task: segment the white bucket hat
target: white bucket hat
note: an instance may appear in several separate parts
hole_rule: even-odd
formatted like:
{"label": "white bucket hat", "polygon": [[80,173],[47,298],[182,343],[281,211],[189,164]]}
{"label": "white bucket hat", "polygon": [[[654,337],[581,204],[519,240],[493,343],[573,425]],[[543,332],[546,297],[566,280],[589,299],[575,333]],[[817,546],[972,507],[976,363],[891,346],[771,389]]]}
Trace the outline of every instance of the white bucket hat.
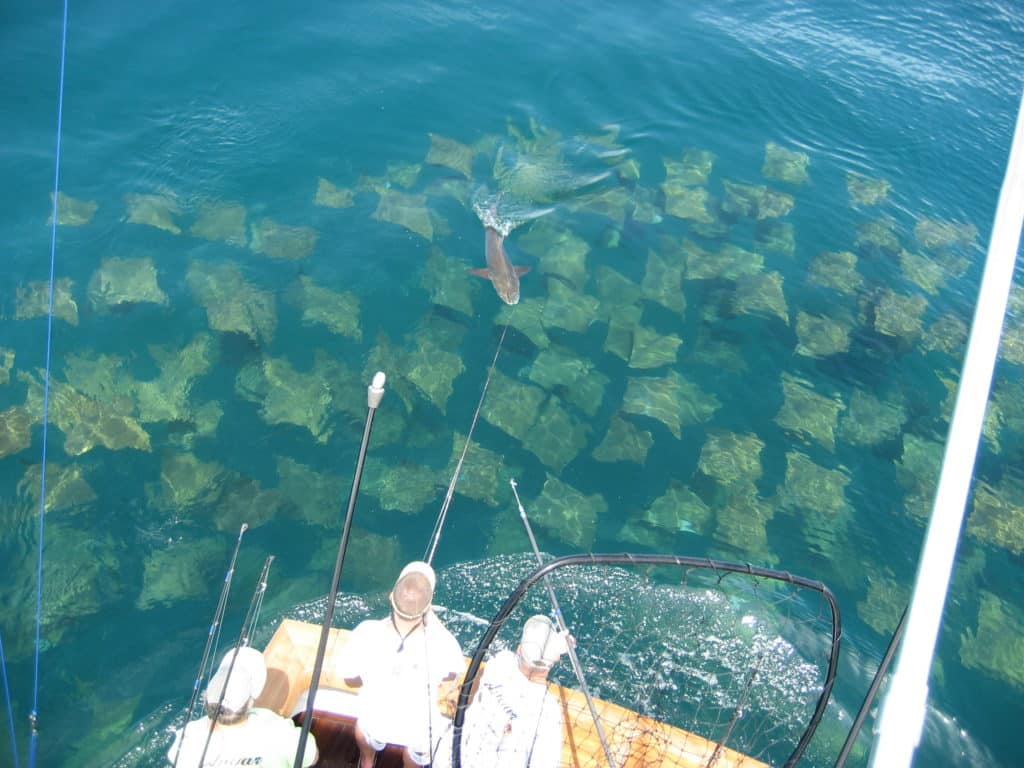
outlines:
{"label": "white bucket hat", "polygon": [[565,634],[558,631],[550,619],[543,615],[534,615],[527,620],[523,628],[520,644],[520,656],[528,664],[534,667],[550,668],[564,654],[568,651],[568,644]]}

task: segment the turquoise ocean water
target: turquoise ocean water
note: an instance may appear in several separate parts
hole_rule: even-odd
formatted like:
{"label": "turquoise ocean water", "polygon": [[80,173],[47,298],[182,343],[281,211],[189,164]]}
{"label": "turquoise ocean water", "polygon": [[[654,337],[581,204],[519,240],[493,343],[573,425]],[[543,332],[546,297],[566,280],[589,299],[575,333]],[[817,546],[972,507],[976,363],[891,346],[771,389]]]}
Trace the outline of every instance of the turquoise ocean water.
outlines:
{"label": "turquoise ocean water", "polygon": [[[53,329],[39,703],[41,765],[160,765],[168,725],[182,715],[238,525],[248,520],[229,622],[233,632],[264,556],[274,553],[265,624],[326,593],[371,371],[382,366],[392,379],[375,431],[344,590],[369,595],[386,588],[403,561],[421,556],[504,323],[512,322],[476,438],[479,471],[456,498],[435,562],[443,568],[527,549],[505,483],[514,474],[546,552],[652,550],[750,561],[824,580],[844,608],[844,654],[830,723],[857,709],[911,587],[1024,76],[1024,12],[1013,2],[761,2],[603,3],[70,3],[56,266],[61,283]],[[22,765],[32,704],[41,397],[47,321],[39,283],[48,277],[61,19],[59,4],[21,3],[0,14],[2,256],[8,277],[0,294],[0,620]],[[967,524],[941,638],[920,765],[1019,765],[1024,682],[1022,575],[1024,539],[1023,297],[1015,292]],[[513,314],[468,268],[483,266],[483,229],[471,203],[503,191],[498,214],[523,220],[505,241],[513,261],[532,266]],[[696,497],[707,510],[667,519],[648,514]],[[0,729],[0,765],[15,764],[7,727]]]}

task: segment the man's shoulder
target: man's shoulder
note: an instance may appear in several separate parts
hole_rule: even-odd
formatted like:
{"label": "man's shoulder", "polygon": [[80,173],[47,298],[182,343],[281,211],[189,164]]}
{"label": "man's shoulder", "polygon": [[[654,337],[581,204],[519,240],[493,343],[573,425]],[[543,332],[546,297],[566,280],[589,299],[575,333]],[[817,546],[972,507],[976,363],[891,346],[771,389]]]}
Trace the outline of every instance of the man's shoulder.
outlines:
{"label": "man's shoulder", "polygon": [[443,646],[449,649],[457,649],[461,656],[461,647],[454,635],[441,620],[436,614],[431,614],[430,621],[426,624],[428,636],[436,646]]}
{"label": "man's shoulder", "polygon": [[380,619],[367,619],[359,623],[351,632],[351,637],[356,638],[369,638],[376,637],[386,630],[391,630],[390,619],[386,618]]}

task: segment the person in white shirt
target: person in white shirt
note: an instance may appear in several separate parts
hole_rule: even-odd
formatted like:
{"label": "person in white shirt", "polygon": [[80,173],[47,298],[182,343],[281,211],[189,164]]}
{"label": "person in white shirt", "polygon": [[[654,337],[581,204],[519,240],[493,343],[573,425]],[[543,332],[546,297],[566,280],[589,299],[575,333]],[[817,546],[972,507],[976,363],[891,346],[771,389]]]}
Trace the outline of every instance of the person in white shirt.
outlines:
{"label": "person in white shirt", "polygon": [[458,642],[431,609],[436,577],[433,570],[426,562],[414,561],[403,569],[390,595],[391,611],[387,618],[363,621],[353,630],[338,661],[337,674],[360,689],[356,733],[360,754],[360,768],[372,768],[377,754],[389,743],[403,746],[403,764],[408,768],[430,764],[435,749],[450,725],[450,719],[441,712],[438,701],[442,695],[454,695],[457,677],[465,670],[465,660]]}
{"label": "person in white shirt", "polygon": [[547,616],[533,615],[525,623],[516,652],[505,650],[499,652],[487,662],[474,697],[466,711],[460,748],[460,763],[463,768],[555,768],[560,764],[563,740],[563,721],[560,703],[548,689],[548,672],[574,641],[570,634],[558,632]]}
{"label": "person in white shirt", "polygon": [[[202,768],[257,765],[263,768],[293,768],[301,729],[293,721],[267,709],[253,707],[266,682],[267,672],[263,653],[250,647],[243,647],[226,654],[204,693],[206,716],[191,722],[175,733],[175,740],[167,754],[168,762],[178,768]],[[302,764],[303,768],[308,768],[319,758],[315,738],[310,734],[306,743]]]}

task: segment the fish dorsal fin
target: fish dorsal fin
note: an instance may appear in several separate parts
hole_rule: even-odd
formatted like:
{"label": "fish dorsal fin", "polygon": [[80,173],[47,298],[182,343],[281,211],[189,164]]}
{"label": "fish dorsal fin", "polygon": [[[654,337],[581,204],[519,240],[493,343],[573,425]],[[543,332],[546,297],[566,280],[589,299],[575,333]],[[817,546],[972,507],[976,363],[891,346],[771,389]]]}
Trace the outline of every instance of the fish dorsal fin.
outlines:
{"label": "fish dorsal fin", "polygon": [[470,273],[488,280],[492,279],[492,276],[490,270],[486,268],[472,268],[468,270]]}
{"label": "fish dorsal fin", "polygon": [[513,267],[513,268],[517,276],[521,276],[529,272],[531,268],[530,266],[521,265],[517,265]]}

